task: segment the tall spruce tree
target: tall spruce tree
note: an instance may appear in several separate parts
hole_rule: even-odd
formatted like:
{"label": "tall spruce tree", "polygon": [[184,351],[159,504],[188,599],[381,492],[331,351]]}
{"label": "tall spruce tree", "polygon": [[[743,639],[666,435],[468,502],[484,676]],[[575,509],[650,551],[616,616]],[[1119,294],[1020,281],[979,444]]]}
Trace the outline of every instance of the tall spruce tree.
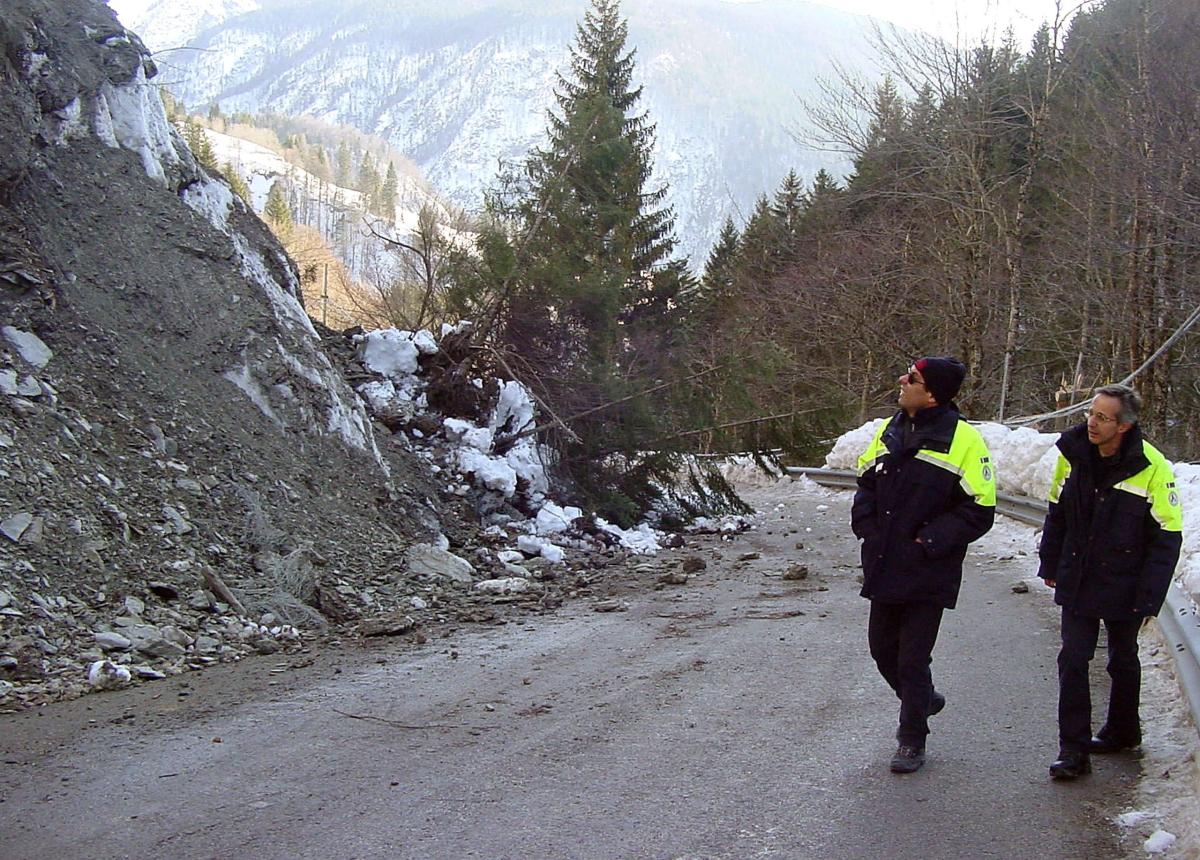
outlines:
{"label": "tall spruce tree", "polygon": [[742,232],[739,253],[742,273],[752,280],[761,281],[775,274],[777,257],[777,223],[767,196],[763,193],[757,200],[754,208]]}
{"label": "tall spruce tree", "polygon": [[730,295],[733,289],[739,252],[740,236],[731,217],[727,217],[716,242],[708,256],[701,285],[702,289],[701,304],[708,305]]}
{"label": "tall spruce tree", "polygon": [[548,145],[532,152],[525,165],[526,186],[512,213],[526,240],[504,318],[504,340],[521,354],[543,386],[549,401],[567,416],[619,402],[571,425],[578,441],[569,446],[563,461],[590,500],[610,516],[628,522],[647,501],[648,482],[625,462],[619,472],[632,478],[614,489],[615,474],[599,467],[608,454],[638,451],[655,433],[649,407],[624,397],[646,383],[632,372],[635,366],[644,371],[662,352],[646,340],[668,328],[653,319],[671,307],[670,297],[688,277],[683,264],[670,259],[675,243],[673,210],[663,204],[666,187],[649,187],[655,126],[636,108],[643,90],[633,85],[635,51],[626,48],[627,28],[616,0],[593,0],[572,44],[569,74],[559,74],[555,109],[548,116]]}
{"label": "tall spruce tree", "polygon": [[778,267],[785,267],[796,262],[799,254],[798,239],[806,201],[803,183],[794,169],[789,171],[774,196],[771,206],[775,236],[774,241],[773,256]]}
{"label": "tall spruce tree", "polygon": [[336,168],[334,178],[334,183],[341,187],[349,188],[352,181],[352,157],[348,146],[345,140],[340,140],[336,155]]}
{"label": "tall spruce tree", "polygon": [[549,113],[549,146],[534,152],[526,165],[532,191],[521,206],[522,220],[530,227],[542,220],[530,244],[531,293],[554,309],[562,324],[553,335],[565,339],[572,353],[582,347],[597,369],[617,363],[618,325],[623,314],[647,298],[654,288],[653,271],[666,263],[675,245],[673,211],[661,204],[667,188],[648,189],[655,127],[635,108],[643,90],[632,85],[635,51],[626,50],[627,27],[615,0],[593,0],[571,49],[570,76],[560,74],[556,95],[558,111]]}
{"label": "tall spruce tree", "polygon": [[358,173],[357,189],[363,194],[363,207],[368,212],[377,214],[380,183],[380,176],[372,152],[366,151],[363,156]]}

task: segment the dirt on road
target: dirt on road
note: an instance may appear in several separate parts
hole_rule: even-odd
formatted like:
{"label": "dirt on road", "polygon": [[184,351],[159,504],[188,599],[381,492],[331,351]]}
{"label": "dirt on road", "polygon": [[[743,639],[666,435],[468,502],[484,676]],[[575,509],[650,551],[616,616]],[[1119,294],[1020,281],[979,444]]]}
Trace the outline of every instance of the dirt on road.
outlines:
{"label": "dirt on road", "polygon": [[[1030,532],[997,530],[970,554],[960,609],[947,614],[934,658],[935,679],[950,703],[932,722],[928,765],[910,777],[888,772],[898,705],[865,653],[866,602],[858,597],[857,544],[848,532],[848,494],[785,482],[748,493],[761,515],[757,529],[731,540],[711,536],[607,581],[602,592],[549,616],[514,617],[500,627],[445,629],[422,644],[338,642],[284,659],[264,658],[0,718],[0,856],[7,858],[469,858],[1016,858],[1140,857],[1153,820],[1122,830],[1113,820],[1145,800],[1141,762],[1134,755],[1097,759],[1095,774],[1074,784],[1053,784],[1045,771],[1056,750],[1055,614],[1045,591],[1013,592],[1032,572]],[[661,579],[689,556],[691,573]]]}

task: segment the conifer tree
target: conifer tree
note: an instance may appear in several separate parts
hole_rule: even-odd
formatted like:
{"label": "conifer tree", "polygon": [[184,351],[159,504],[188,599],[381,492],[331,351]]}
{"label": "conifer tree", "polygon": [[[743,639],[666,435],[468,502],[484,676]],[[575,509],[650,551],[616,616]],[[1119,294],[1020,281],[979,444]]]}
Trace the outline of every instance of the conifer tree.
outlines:
{"label": "conifer tree", "polygon": [[776,229],[775,219],[768,199],[764,193],[757,199],[755,207],[742,232],[740,249],[741,269],[752,280],[762,280],[775,273]]}
{"label": "conifer tree", "polygon": [[866,194],[890,182],[895,182],[902,174],[902,163],[912,154],[904,151],[904,145],[908,108],[904,100],[899,94],[894,81],[889,77],[876,87],[874,100],[870,110],[870,119],[864,144],[854,160],[853,183]]}
{"label": "conifer tree", "polygon": [[398,177],[393,160],[389,161],[387,173],[379,192],[379,214],[390,221],[395,220],[395,211],[398,195]]}
{"label": "conifer tree", "polygon": [[838,206],[844,195],[844,191],[830,173],[824,169],[820,169],[814,177],[809,191],[805,193],[802,220],[800,228],[802,234],[817,241],[819,245],[838,217]]}
{"label": "conifer tree", "polygon": [[702,284],[705,301],[710,302],[721,296],[726,296],[732,291],[738,257],[740,237],[731,217],[727,217],[716,242],[707,259]]}
{"label": "conifer tree", "polygon": [[203,129],[194,118],[188,117],[185,125],[184,136],[189,148],[202,167],[212,172],[216,172],[218,167],[215,153]]}
{"label": "conifer tree", "polygon": [[533,189],[521,212],[530,225],[543,210],[545,215],[532,247],[538,274],[531,286],[547,298],[565,324],[557,333],[583,348],[597,365],[612,366],[616,360],[618,322],[622,314],[653,291],[652,270],[665,264],[675,244],[673,210],[660,206],[667,189],[647,189],[655,127],[636,108],[642,88],[633,86],[634,51],[626,51],[627,26],[615,0],[595,0],[578,29],[571,55],[570,77],[560,74],[556,97],[559,112],[549,115],[549,146],[534,153],[526,167]]}
{"label": "conifer tree", "polygon": [[339,141],[336,157],[336,163],[335,184],[344,188],[349,188],[351,184],[352,161],[349,148],[345,140]]}
{"label": "conifer tree", "polygon": [[245,180],[239,174],[231,162],[226,161],[223,166],[221,171],[229,185],[231,190],[248,205],[251,203],[251,192],[249,187]]}
{"label": "conifer tree", "polygon": [[293,224],[293,220],[282,181],[277,180],[272,185],[268,193],[263,215],[277,233],[282,234],[289,232]]}
{"label": "conifer tree", "polygon": [[777,266],[781,267],[796,263],[799,251],[797,245],[801,222],[805,206],[805,196],[803,184],[794,169],[789,171],[776,192],[771,205],[774,233],[772,255]]}
{"label": "conifer tree", "polygon": [[[568,447],[566,461],[581,467],[571,473],[587,495],[611,517],[628,522],[650,493],[646,474],[620,467],[620,476],[598,466],[608,453],[636,451],[653,433],[649,408],[623,397],[644,382],[623,370],[633,365],[631,349],[647,362],[658,361],[663,351],[647,342],[670,328],[661,319],[687,276],[682,264],[669,260],[675,244],[673,211],[662,204],[667,188],[649,186],[655,126],[636,108],[643,90],[633,84],[635,51],[625,48],[628,29],[615,0],[593,0],[572,44],[569,74],[559,74],[555,110],[548,115],[548,145],[532,152],[525,165],[526,190],[509,212],[528,239],[505,316],[504,339],[529,360],[555,405],[567,415],[621,400],[621,408],[606,408],[572,425],[579,441]],[[652,374],[659,371],[638,360],[637,366]]]}
{"label": "conifer tree", "polygon": [[363,194],[363,207],[368,212],[377,213],[380,179],[374,158],[368,150],[363,156],[358,173],[357,189]]}

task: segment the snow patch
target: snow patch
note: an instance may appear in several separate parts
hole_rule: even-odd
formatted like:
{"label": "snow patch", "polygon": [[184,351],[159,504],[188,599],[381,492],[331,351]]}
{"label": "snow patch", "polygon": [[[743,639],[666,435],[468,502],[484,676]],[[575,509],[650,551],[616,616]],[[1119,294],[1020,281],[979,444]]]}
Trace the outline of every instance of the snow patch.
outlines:
{"label": "snow patch", "polygon": [[1170,849],[1176,842],[1176,836],[1169,832],[1161,829],[1155,831],[1151,836],[1146,839],[1144,844],[1144,848],[1148,853],[1155,854],[1163,853]]}
{"label": "snow patch", "polygon": [[571,506],[561,507],[553,502],[547,501],[539,511],[536,518],[535,525],[537,535],[547,535],[565,532],[571,525],[572,521],[584,514],[580,508]]}
{"label": "snow patch", "polygon": [[226,371],[222,376],[238,387],[264,415],[277,425],[282,427],[283,423],[275,413],[267,396],[253,375],[249,365],[244,365],[239,369]]}
{"label": "snow patch", "polygon": [[563,561],[565,554],[562,548],[542,538],[532,535],[522,535],[518,537],[517,546],[522,553],[531,556],[540,556],[554,563],[558,563]]}
{"label": "snow patch", "polygon": [[96,105],[95,129],[98,137],[108,145],[138,152],[146,175],[167,186],[167,170],[182,164],[173,139],[174,133],[166,116],[157,88],[151,86],[146,78],[144,69],[138,65],[134,79],[118,87],[108,83],[103,84]]}
{"label": "snow patch", "polygon": [[825,464],[827,468],[856,470],[858,457],[865,451],[880,426],[886,420],[881,418],[870,421],[858,428],[847,432],[838,438],[830,452],[826,456]]}

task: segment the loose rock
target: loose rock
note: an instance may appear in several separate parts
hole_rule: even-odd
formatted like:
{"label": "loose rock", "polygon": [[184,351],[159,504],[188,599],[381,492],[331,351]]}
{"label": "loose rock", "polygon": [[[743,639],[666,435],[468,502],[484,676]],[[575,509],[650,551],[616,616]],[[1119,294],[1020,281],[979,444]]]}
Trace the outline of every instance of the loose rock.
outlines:
{"label": "loose rock", "polygon": [[809,575],[809,570],[807,566],[800,564],[791,564],[782,575],[782,579],[786,581],[797,581],[806,580]]}

